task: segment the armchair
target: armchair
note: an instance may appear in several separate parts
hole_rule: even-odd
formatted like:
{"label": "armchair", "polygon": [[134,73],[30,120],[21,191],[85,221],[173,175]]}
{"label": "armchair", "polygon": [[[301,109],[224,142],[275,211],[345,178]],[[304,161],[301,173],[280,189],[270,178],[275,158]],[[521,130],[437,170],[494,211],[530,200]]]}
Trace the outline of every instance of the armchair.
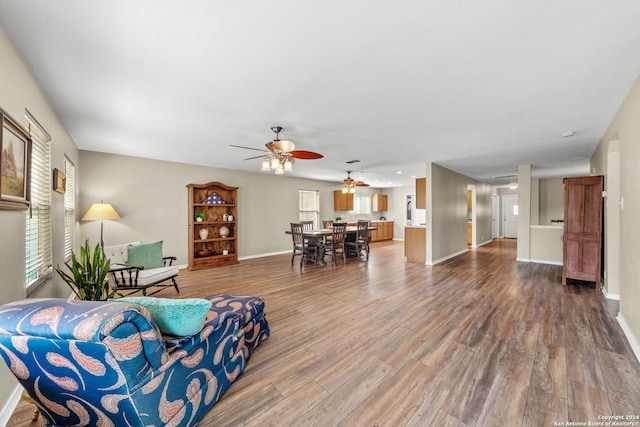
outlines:
{"label": "armchair", "polygon": [[0,306],[0,355],[39,408],[47,426],[64,425],[89,426],[194,426],[218,400],[231,383],[244,371],[245,364],[254,348],[270,334],[264,312],[264,301],[258,297],[223,295],[212,295],[206,298],[211,304],[204,326],[199,333],[188,337],[163,336],[145,307],[127,302],[83,301],[59,299],[28,299]]}
{"label": "armchair", "polygon": [[[162,256],[162,241],[144,245],[139,242],[129,243],[104,247],[105,256],[110,260],[109,281],[112,290],[121,291],[132,291],[125,295],[130,295],[141,291],[144,296],[153,295],[161,291],[165,288],[173,286],[179,294],[179,289],[175,279],[179,272],[178,267],[171,264],[177,259],[172,256]],[[146,266],[134,260],[130,264],[130,246],[138,250],[147,252],[143,258],[150,260]],[[154,286],[160,288],[148,294],[147,289]]]}

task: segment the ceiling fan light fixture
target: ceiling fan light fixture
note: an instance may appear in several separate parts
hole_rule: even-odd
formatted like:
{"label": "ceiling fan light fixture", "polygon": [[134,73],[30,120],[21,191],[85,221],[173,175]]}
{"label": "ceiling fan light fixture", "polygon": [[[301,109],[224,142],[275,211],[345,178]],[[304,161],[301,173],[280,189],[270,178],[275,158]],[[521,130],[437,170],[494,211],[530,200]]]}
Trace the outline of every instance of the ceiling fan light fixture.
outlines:
{"label": "ceiling fan light fixture", "polygon": [[270,166],[272,170],[277,170],[280,166],[280,161],[278,157],[272,157],[270,161]]}
{"label": "ceiling fan light fixture", "polygon": [[292,167],[292,163],[291,159],[287,158],[286,158],[283,164],[284,171],[287,172],[292,172],[293,168]]}
{"label": "ceiling fan light fixture", "polygon": [[262,161],[262,165],[261,170],[264,171],[270,171],[271,169],[271,163],[269,158],[267,157],[265,157]]}
{"label": "ceiling fan light fixture", "polygon": [[518,183],[516,182],[513,182],[509,183],[509,188],[512,189],[517,189],[518,187]]}
{"label": "ceiling fan light fixture", "polygon": [[289,140],[279,140],[277,139],[273,141],[273,143],[274,147],[278,150],[285,153],[288,153],[294,150],[295,150],[295,144],[293,141]]}

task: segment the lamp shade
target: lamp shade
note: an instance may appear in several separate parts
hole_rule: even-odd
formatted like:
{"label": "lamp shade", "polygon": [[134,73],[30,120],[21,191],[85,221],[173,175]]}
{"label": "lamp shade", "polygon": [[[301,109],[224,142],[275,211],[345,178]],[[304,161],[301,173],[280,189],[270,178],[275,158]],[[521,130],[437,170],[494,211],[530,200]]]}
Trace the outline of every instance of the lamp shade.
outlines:
{"label": "lamp shade", "polygon": [[82,218],[83,221],[104,220],[116,220],[121,218],[111,204],[103,203],[94,203]]}

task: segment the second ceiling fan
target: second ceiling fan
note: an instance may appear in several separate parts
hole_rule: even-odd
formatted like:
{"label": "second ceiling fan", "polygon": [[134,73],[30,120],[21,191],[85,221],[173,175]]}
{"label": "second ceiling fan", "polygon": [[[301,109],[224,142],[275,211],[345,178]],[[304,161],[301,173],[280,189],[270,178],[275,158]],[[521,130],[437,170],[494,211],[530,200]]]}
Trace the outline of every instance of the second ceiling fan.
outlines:
{"label": "second ceiling fan", "polygon": [[348,176],[347,177],[347,178],[343,180],[344,184],[342,191],[342,193],[353,193],[355,192],[355,188],[356,186],[363,187],[367,187],[370,185],[360,180],[355,180],[350,177],[350,175],[351,171],[347,171]]}

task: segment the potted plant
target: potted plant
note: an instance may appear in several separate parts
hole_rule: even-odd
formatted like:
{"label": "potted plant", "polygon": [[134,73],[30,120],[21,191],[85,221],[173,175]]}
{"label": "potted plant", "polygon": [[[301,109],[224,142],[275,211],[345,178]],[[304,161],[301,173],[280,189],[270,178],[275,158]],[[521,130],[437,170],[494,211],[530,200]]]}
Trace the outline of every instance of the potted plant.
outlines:
{"label": "potted plant", "polygon": [[229,251],[229,247],[225,245],[226,246],[223,246],[222,250],[222,254],[224,255],[228,255]]}
{"label": "potted plant", "polygon": [[342,219],[339,215],[337,218],[336,216],[336,221],[338,222],[342,221]]}
{"label": "potted plant", "polygon": [[203,212],[196,212],[194,216],[197,222],[201,222],[203,221],[205,217],[205,213]]}
{"label": "potted plant", "polygon": [[93,252],[93,254],[89,245],[87,241],[84,247],[80,247],[80,256],[79,260],[73,252],[71,262],[65,264],[69,270],[70,274],[63,271],[59,268],[55,269],[60,276],[69,286],[79,299],[84,300],[95,300],[93,301],[105,300],[114,296],[117,292],[109,290],[109,284],[107,280],[107,276],[110,265],[110,260],[106,258],[102,247],[98,243]]}

